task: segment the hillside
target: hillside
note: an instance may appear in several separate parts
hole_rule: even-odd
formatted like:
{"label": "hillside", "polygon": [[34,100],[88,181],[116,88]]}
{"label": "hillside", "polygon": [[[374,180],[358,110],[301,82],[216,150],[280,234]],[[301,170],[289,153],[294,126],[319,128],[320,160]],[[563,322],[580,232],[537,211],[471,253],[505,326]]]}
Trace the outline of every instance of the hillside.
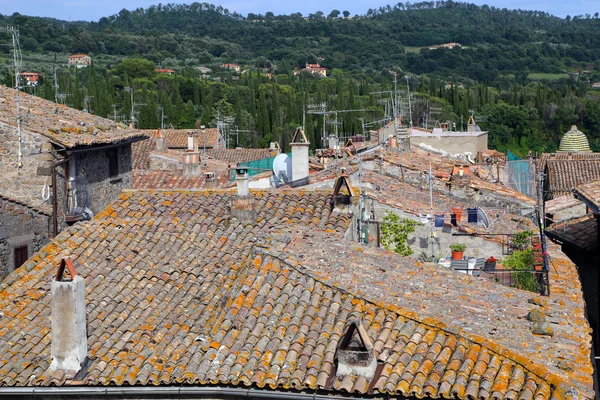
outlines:
{"label": "hillside", "polygon": [[[92,23],[62,21],[18,15],[0,17],[0,22],[20,26],[23,50],[34,52],[80,52],[121,56],[139,55],[160,64],[169,59],[177,59],[190,65],[229,61],[243,64],[254,61],[275,63],[285,70],[322,56],[324,67],[351,70],[379,70],[396,66],[414,73],[456,74],[480,81],[491,82],[500,74],[523,72],[532,73],[560,73],[580,67],[600,69],[600,21],[597,16],[559,18],[537,11],[509,10],[449,1],[439,1],[382,7],[377,10],[370,10],[366,15],[343,18],[344,13],[334,10],[328,15],[318,11],[306,18],[298,14],[279,16],[250,14],[246,17],[209,4],[161,5],[119,13]],[[430,50],[428,46],[458,41],[463,48]],[[407,46],[418,51],[405,52]]]}

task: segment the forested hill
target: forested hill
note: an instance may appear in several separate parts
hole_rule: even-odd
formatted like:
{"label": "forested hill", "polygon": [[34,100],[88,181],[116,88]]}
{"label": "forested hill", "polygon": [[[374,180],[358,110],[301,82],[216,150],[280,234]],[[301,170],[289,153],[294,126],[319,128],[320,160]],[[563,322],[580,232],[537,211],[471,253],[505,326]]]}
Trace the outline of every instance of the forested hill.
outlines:
{"label": "forested hill", "polygon": [[[213,62],[260,63],[277,63],[282,72],[322,57],[324,67],[368,71],[396,66],[415,73],[453,74],[490,83],[500,74],[521,72],[540,73],[557,73],[598,65],[600,58],[600,20],[597,13],[593,15],[558,18],[539,11],[510,10],[449,1],[411,3],[407,2],[368,11],[366,15],[353,16],[346,10],[318,11],[304,18],[299,14],[281,16],[249,14],[245,17],[214,5],[195,3],[188,5],[160,5],[132,11],[122,10],[119,14],[103,18],[96,22],[69,22],[18,15],[0,17],[5,23],[20,26],[23,50],[37,52],[79,52],[128,56],[138,55],[160,64],[169,58],[188,60],[190,64],[205,64]],[[462,48],[427,51],[428,46],[458,41]]]}

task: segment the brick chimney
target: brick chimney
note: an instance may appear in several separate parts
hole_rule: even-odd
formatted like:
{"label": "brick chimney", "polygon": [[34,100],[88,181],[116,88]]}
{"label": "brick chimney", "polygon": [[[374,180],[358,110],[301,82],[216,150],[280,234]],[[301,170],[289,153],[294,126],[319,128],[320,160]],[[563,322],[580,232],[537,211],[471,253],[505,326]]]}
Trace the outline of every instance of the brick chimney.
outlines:
{"label": "brick chimney", "polygon": [[157,136],[155,142],[155,150],[161,152],[165,151],[166,146],[165,145],[165,139],[163,133],[161,129],[157,129]]}
{"label": "brick chimney", "polygon": [[[81,368],[87,357],[86,311],[85,306],[85,290],[84,279],[77,274],[75,267],[69,256],[62,259],[55,278],[51,283],[51,304],[52,308],[51,319],[51,360],[50,369],[59,370],[78,372]],[[64,277],[65,267],[68,271],[70,279]]]}
{"label": "brick chimney", "polygon": [[309,143],[302,129],[298,127],[294,134],[290,145],[292,149],[292,181],[298,181],[306,178],[306,184],[308,184],[309,168]]}
{"label": "brick chimney", "polygon": [[248,168],[237,168],[236,171],[237,194],[232,197],[231,206],[231,217],[247,223],[255,223],[257,219],[257,213],[254,206],[254,198],[249,194],[248,179]]}

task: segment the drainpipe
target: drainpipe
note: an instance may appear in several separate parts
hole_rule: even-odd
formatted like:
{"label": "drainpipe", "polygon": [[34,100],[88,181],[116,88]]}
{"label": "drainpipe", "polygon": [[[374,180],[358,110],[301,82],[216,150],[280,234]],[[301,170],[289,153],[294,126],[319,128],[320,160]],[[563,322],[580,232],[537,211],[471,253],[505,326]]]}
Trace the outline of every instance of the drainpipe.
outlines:
{"label": "drainpipe", "polygon": [[52,238],[56,237],[58,233],[58,227],[57,214],[58,210],[57,197],[57,190],[56,167],[64,164],[71,160],[72,156],[68,157],[54,162],[52,168],[52,195],[53,217],[52,215],[53,221],[53,231]]}

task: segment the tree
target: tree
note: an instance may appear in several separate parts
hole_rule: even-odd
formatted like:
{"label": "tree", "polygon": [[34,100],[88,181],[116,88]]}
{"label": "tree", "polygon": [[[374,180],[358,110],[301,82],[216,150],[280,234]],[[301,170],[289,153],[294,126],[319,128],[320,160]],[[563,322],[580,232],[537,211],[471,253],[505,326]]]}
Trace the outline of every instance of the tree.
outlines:
{"label": "tree", "polygon": [[381,229],[381,242],[384,248],[395,252],[405,256],[411,255],[413,251],[407,242],[408,236],[410,233],[414,232],[417,222],[413,220],[406,218],[401,219],[396,213],[386,212],[382,220]]}
{"label": "tree", "polygon": [[346,10],[342,12],[344,13],[343,14],[344,18],[346,18],[346,19],[350,16],[350,12]]}
{"label": "tree", "polygon": [[143,78],[141,77],[151,78],[154,72],[155,65],[152,61],[140,58],[127,58],[119,62],[115,68],[115,74],[122,76],[127,75],[130,79]]}
{"label": "tree", "polygon": [[335,9],[331,11],[327,18],[330,19],[334,19],[339,17],[340,13],[340,11],[336,9]]}

